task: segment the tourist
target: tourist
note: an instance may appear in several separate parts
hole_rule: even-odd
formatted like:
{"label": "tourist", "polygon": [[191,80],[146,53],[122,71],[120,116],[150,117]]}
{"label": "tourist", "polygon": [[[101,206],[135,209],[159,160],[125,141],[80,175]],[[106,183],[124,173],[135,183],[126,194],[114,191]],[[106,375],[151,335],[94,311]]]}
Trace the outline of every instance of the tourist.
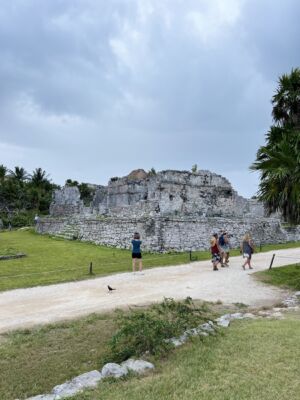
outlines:
{"label": "tourist", "polygon": [[251,265],[251,261],[252,255],[254,251],[254,244],[252,240],[250,235],[247,232],[243,238],[241,245],[241,252],[246,260],[242,266],[242,267],[245,271],[246,267],[247,264],[250,270],[254,268]]}
{"label": "tourist", "polygon": [[140,247],[142,243],[142,242],[140,239],[140,234],[137,232],[135,232],[134,235],[132,242],[132,265],[133,271],[135,274],[136,266],[136,261],[139,260],[139,270],[142,274],[142,256]]}
{"label": "tourist", "polygon": [[[221,264],[221,259],[220,250],[218,242],[218,234],[216,233],[214,233],[210,241],[210,246],[212,258],[213,269],[214,271],[218,271],[218,269],[217,267],[220,262]],[[223,266],[222,263],[221,266]]]}
{"label": "tourist", "polygon": [[40,219],[38,214],[36,214],[34,218],[34,224],[37,225],[38,224]]}
{"label": "tourist", "polygon": [[226,231],[222,231],[218,241],[221,252],[221,262],[222,266],[230,267],[229,266],[229,252],[230,250],[229,239],[228,235]]}

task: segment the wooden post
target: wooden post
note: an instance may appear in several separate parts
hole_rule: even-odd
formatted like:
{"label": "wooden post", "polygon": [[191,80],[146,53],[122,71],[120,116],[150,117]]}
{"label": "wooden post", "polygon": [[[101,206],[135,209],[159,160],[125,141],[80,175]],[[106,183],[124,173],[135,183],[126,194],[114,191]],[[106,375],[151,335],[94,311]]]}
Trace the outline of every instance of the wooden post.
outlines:
{"label": "wooden post", "polygon": [[272,266],[275,256],[275,254],[273,254],[269,268],[269,271],[272,267]]}
{"label": "wooden post", "polygon": [[190,261],[192,261],[192,251],[190,249],[189,253]]}
{"label": "wooden post", "polygon": [[89,274],[92,275],[93,274],[93,270],[91,269],[93,269],[93,265],[91,261],[90,263],[89,270]]}

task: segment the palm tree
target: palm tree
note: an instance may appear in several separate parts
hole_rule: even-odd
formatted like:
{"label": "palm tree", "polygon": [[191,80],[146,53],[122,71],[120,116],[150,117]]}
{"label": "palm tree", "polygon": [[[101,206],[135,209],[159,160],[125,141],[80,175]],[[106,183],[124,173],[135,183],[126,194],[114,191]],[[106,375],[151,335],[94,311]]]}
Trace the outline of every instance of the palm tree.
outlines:
{"label": "palm tree", "polygon": [[10,176],[19,182],[23,182],[29,178],[29,176],[25,169],[22,167],[15,166],[14,170],[9,170]]}
{"label": "palm tree", "polygon": [[272,114],[276,125],[271,127],[266,137],[266,142],[265,146],[260,147],[257,153],[256,160],[249,169],[261,172],[261,179],[259,187],[258,198],[265,204],[266,208],[269,213],[279,211],[288,222],[295,224],[300,224],[300,69],[297,68],[292,71],[290,75],[283,75],[279,80],[279,86],[276,93],[273,97],[272,102],[274,106]]}
{"label": "palm tree", "polygon": [[258,194],[259,199],[263,201],[269,213],[280,211],[285,219],[289,222],[297,224],[300,223],[300,137],[299,133],[290,131],[280,142],[273,146],[269,145],[263,146],[258,150],[256,162],[251,167],[252,170],[257,170],[261,172],[261,181]]}
{"label": "palm tree", "polygon": [[275,95],[274,95],[272,100],[273,108],[272,114],[275,122],[281,126],[288,125],[300,128],[300,68],[295,68],[297,69],[293,69],[289,75],[285,74],[280,77],[279,82],[279,86]]}
{"label": "palm tree", "polygon": [[49,184],[50,182],[47,175],[46,171],[42,170],[42,168],[36,168],[33,172],[31,176],[31,182],[33,186],[37,187],[41,187]]}

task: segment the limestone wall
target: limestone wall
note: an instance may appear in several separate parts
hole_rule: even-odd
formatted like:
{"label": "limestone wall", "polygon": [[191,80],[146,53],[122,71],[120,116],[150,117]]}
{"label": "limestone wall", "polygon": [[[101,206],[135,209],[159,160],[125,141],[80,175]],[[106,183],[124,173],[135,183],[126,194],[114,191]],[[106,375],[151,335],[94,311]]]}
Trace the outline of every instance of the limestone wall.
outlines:
{"label": "limestone wall", "polygon": [[164,217],[132,219],[105,217],[78,217],[71,220],[67,218],[43,218],[36,229],[41,233],[48,233],[73,239],[77,238],[83,241],[90,241],[94,243],[121,248],[130,248],[132,236],[135,231],[140,232],[144,249],[154,251],[178,251],[199,250],[208,249],[211,233],[226,229],[231,236],[231,244],[235,247],[239,246],[240,241],[245,232],[250,232],[256,243],[276,243],[294,240],[300,240],[300,229],[295,229],[291,232],[282,228],[278,219],[262,218],[244,218],[236,219],[214,217],[210,218],[181,218],[174,217],[170,218]]}

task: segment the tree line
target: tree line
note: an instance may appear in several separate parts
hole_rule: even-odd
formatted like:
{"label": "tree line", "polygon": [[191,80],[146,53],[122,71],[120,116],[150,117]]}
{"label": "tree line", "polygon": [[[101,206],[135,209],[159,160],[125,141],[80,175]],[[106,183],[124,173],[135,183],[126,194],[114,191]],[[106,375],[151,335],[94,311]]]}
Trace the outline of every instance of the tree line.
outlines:
{"label": "tree line", "polygon": [[[61,186],[51,182],[47,173],[41,168],[37,168],[30,174],[22,167],[16,166],[12,171],[2,164],[0,167],[0,219],[4,229],[10,226],[17,227],[32,225],[35,214],[44,215],[48,214],[50,205],[52,198],[53,191]],[[86,204],[91,201],[93,196],[92,189],[85,183],[81,183],[67,179],[64,185],[71,186],[78,186],[81,197]]]}

